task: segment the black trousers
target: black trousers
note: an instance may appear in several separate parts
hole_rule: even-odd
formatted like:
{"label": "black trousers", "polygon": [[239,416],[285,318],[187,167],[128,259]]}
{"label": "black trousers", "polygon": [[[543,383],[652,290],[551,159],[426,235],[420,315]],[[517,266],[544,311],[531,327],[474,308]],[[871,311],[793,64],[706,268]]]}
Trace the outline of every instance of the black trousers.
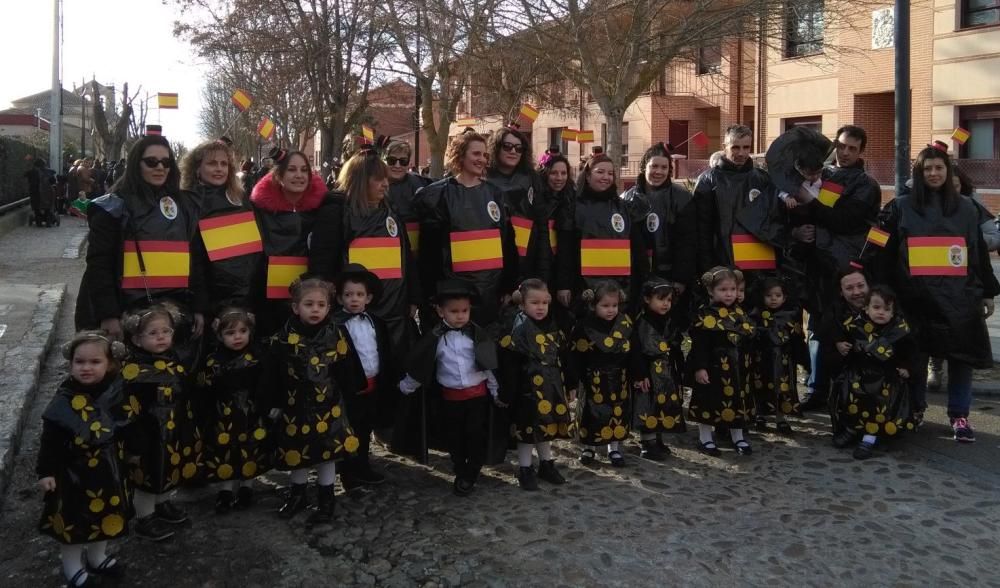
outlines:
{"label": "black trousers", "polygon": [[447,446],[457,477],[470,482],[477,480],[486,456],[488,433],[488,425],[490,396],[488,394],[481,397],[460,401],[443,400],[442,413]]}
{"label": "black trousers", "polygon": [[372,432],[378,417],[378,391],[366,394],[356,394],[345,396],[346,411],[349,422],[356,436],[359,440],[359,447],[355,456],[345,461],[344,466],[347,471],[357,471],[357,468],[368,468]]}

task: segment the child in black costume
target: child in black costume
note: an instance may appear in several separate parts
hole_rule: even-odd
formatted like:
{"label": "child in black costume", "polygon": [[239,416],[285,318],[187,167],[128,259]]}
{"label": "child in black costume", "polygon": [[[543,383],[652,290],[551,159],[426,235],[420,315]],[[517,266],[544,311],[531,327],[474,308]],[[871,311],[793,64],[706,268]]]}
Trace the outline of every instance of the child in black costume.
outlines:
{"label": "child in black costume", "polygon": [[894,437],[901,432],[914,429],[908,383],[910,365],[916,353],[916,344],[908,324],[896,309],[896,295],[886,286],[875,285],[868,293],[864,312],[854,315],[843,324],[837,347],[838,351],[846,357],[845,366],[835,386],[837,423],[846,435],[863,435],[853,454],[856,459],[866,459],[872,457],[877,440]]}
{"label": "child in black costume", "polygon": [[575,390],[570,390],[567,396],[564,384],[563,356],[567,350],[567,337],[549,314],[552,298],[545,283],[538,279],[527,279],[521,283],[512,300],[520,309],[513,321],[512,330],[500,338],[502,377],[500,396],[503,403],[511,406],[514,421],[510,428],[512,435],[517,442],[519,467],[518,478],[521,488],[530,491],[538,489],[536,474],[532,464],[532,448],[537,451],[539,459],[538,478],[554,484],[562,484],[566,481],[556,468],[551,449],[551,440],[571,438],[575,433],[575,425],[568,407],[568,397],[575,396]]}
{"label": "child in black costume", "polygon": [[307,506],[306,484],[310,467],[317,470],[317,509],[309,518],[309,523],[327,523],[332,520],[334,509],[334,485],[336,478],[336,461],[355,456],[360,444],[347,419],[344,398],[367,387],[361,365],[346,330],[329,320],[334,284],[315,278],[297,279],[290,287],[293,315],[271,339],[261,379],[261,397],[268,397],[271,408],[269,416],[276,421],[276,469],[290,471],[291,486],[287,499],[279,511],[280,518],[291,518]]}
{"label": "child in black costume", "polygon": [[261,358],[260,348],[253,342],[254,315],[240,308],[230,307],[222,310],[211,325],[219,340],[219,345],[206,359],[198,378],[199,385],[211,409],[210,424],[207,433],[205,463],[208,478],[219,483],[220,487],[215,504],[216,513],[223,514],[235,508],[244,509],[253,504],[252,484],[255,477],[271,468],[271,453],[267,445],[270,441],[265,409],[256,396]]}
{"label": "child in black costume", "polygon": [[786,296],[786,287],[779,278],[769,277],[761,282],[762,303],[750,313],[757,329],[753,346],[751,372],[756,411],[756,429],[766,430],[766,415],[774,413],[777,431],[784,434],[791,434],[792,429],[785,417],[799,412],[799,402],[797,390],[797,364],[809,365],[808,356],[802,326],[802,311]]}
{"label": "child in black costume", "polygon": [[[61,543],[61,556],[63,571],[70,587],[93,585],[90,573],[118,577],[125,567],[106,553],[107,541],[126,536],[132,511],[120,458],[119,432],[129,421],[123,405],[121,380],[118,376],[118,360],[125,355],[124,345],[110,340],[103,331],[84,331],[76,335],[63,351],[70,364],[70,376],[61,384],[44,412],[37,467],[40,488],[46,493],[39,531]],[[86,550],[86,566],[82,557]]]}
{"label": "child in black costume", "polygon": [[644,309],[637,320],[632,343],[631,379],[635,390],[634,426],[640,431],[641,457],[655,461],[662,461],[670,452],[662,437],[663,433],[680,433],[687,430],[683,415],[681,377],[684,358],[681,349],[683,333],[671,316],[672,305],[677,293],[673,285],[662,278],[654,277],[643,285]]}
{"label": "child in black costume", "polygon": [[439,281],[434,301],[441,322],[428,331],[407,358],[407,375],[400,383],[400,391],[410,395],[421,386],[440,386],[442,401],[441,415],[448,449],[454,468],[453,492],[459,496],[468,496],[474,489],[486,456],[491,401],[497,400],[498,384],[492,370],[498,367],[496,343],[483,328],[471,321],[471,308],[478,295],[473,285],[462,279]]}
{"label": "child in black costume", "polygon": [[357,455],[345,461],[341,470],[341,479],[345,489],[349,490],[362,485],[377,485],[385,482],[385,477],[372,469],[369,458],[371,435],[380,418],[378,411],[382,397],[393,392],[392,388],[398,383],[391,370],[392,356],[391,339],[385,322],[367,310],[380,296],[382,288],[380,279],[361,264],[346,264],[336,281],[336,287],[342,308],[334,314],[334,322],[348,331],[363,368],[367,386],[355,393],[345,395],[345,401],[349,422],[360,442]]}
{"label": "child in black costume", "polygon": [[716,457],[721,454],[712,436],[712,427],[727,427],[738,454],[747,455],[752,453],[750,444],[744,437],[743,430],[754,417],[754,407],[749,385],[749,347],[755,330],[748,317],[738,303],[738,284],[743,281],[742,272],[717,265],[702,276],[701,283],[707,289],[710,301],[699,309],[691,330],[692,347],[687,359],[688,367],[694,374],[694,384],[688,411],[688,420],[699,423],[700,451]]}
{"label": "child in black costume", "polygon": [[609,462],[617,468],[626,465],[620,444],[628,437],[631,425],[631,409],[627,377],[633,323],[624,311],[625,293],[616,281],[604,281],[597,284],[593,292],[589,313],[578,322],[571,337],[573,347],[571,366],[572,382],[579,382],[581,386],[577,407],[579,440],[584,446],[580,458],[581,463],[588,465],[594,462],[596,447],[607,446]]}
{"label": "child in black costume", "polygon": [[129,409],[135,414],[135,422],[123,432],[125,451],[131,465],[130,478],[134,486],[134,501],[137,519],[136,536],[155,541],[166,539],[175,534],[167,525],[180,525],[188,520],[187,513],[170,501],[170,493],[184,481],[194,479],[202,463],[203,443],[191,409],[189,371],[173,348],[174,328],[178,314],[175,308],[167,304],[158,304],[124,318],[123,327],[130,338],[130,354],[123,366],[124,391]]}

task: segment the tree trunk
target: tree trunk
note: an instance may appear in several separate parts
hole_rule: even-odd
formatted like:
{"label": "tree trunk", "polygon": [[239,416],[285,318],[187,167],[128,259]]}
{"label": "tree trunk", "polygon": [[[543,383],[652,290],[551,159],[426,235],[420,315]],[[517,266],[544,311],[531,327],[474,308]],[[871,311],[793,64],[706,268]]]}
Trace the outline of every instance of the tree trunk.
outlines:
{"label": "tree trunk", "polygon": [[436,121],[434,109],[435,99],[432,85],[430,80],[419,80],[418,85],[421,95],[421,126],[427,138],[430,152],[430,176],[434,178],[443,177],[445,152],[448,144],[448,133],[450,129],[450,117],[446,114],[450,109],[450,98],[443,93],[438,104],[440,117]]}
{"label": "tree trunk", "polygon": [[621,164],[622,156],[622,128],[625,108],[608,104],[601,104],[601,109],[606,119],[607,135],[604,139],[605,145],[606,155],[611,159],[615,166],[615,179],[619,192],[623,191],[622,168]]}

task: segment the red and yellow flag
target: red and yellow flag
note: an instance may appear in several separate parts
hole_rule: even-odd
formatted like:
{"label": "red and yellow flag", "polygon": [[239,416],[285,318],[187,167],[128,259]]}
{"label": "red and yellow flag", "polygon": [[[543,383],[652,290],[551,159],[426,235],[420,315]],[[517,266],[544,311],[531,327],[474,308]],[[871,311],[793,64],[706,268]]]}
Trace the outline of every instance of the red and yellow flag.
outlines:
{"label": "red and yellow flag", "polygon": [[374,129],[367,125],[362,125],[362,137],[365,143],[370,144],[374,142]]}
{"label": "red and yellow flag", "polygon": [[527,254],[527,249],[529,244],[531,232],[533,227],[533,222],[529,219],[512,215],[511,220],[514,229],[515,243],[519,255],[523,257]]}
{"label": "red and yellow flag", "polygon": [[702,131],[697,131],[689,140],[691,143],[700,148],[705,148],[710,144],[710,140],[708,136]]}
{"label": "red and yellow flag", "polygon": [[297,256],[270,256],[268,260],[266,284],[266,299],[287,299],[291,298],[289,287],[292,283],[308,270],[308,258]]}
{"label": "red and yellow flag", "polygon": [[216,261],[263,251],[261,236],[253,212],[247,212],[224,215],[204,219],[199,222],[200,231],[210,260]]}
{"label": "red and yellow flag", "polygon": [[876,246],[884,248],[887,244],[890,238],[890,234],[887,232],[873,226],[869,231],[866,238],[866,241]]}
{"label": "red and yellow flag", "polygon": [[911,237],[907,239],[908,258],[911,276],[967,276],[968,262],[968,252],[965,237],[957,236],[929,236],[927,237]]}
{"label": "red and yellow flag", "polygon": [[471,127],[475,125],[478,119],[471,117],[463,117],[455,121],[457,125],[464,127]]}
{"label": "red and yellow flag", "polygon": [[581,130],[577,132],[577,142],[582,144],[583,143],[590,143],[594,141],[594,130]]}
{"label": "red and yellow flag", "polygon": [[[165,288],[187,288],[189,284],[190,263],[189,244],[184,241],[140,241],[137,249],[135,241],[126,241],[124,245],[123,258],[123,276],[121,284],[122,289]],[[145,270],[145,276],[143,276],[139,259],[140,252]]]}
{"label": "red and yellow flag", "polygon": [[762,242],[750,234],[733,234],[731,238],[734,263],[740,270],[753,270],[776,269],[776,254],[774,248],[770,245]]}
{"label": "red and yellow flag", "polygon": [[844,187],[841,185],[831,181],[824,181],[821,186],[821,188],[818,196],[818,200],[827,207],[833,207],[841,197]]}
{"label": "red and yellow flag", "polygon": [[415,255],[419,252],[419,248],[420,222],[409,222],[405,224],[407,236],[409,243],[411,252]]}
{"label": "red and yellow flag", "polygon": [[558,247],[557,232],[555,228],[555,220],[549,220],[548,223],[549,241],[551,250],[553,254],[557,253]]}
{"label": "red and yellow flag", "polygon": [[253,101],[250,95],[243,90],[237,88],[231,98],[234,105],[240,110],[244,112],[249,109]]}
{"label": "red and yellow flag", "polygon": [[526,122],[531,123],[535,121],[538,118],[539,112],[535,107],[526,103],[521,105],[519,112],[519,119]]}
{"label": "red and yellow flag", "polygon": [[495,269],[501,269],[503,265],[503,257],[500,233],[499,229],[479,230],[455,232],[450,233],[452,264],[452,269],[456,272],[466,272]]}
{"label": "red and yellow flag", "polygon": [[264,140],[269,141],[273,137],[275,130],[275,125],[272,120],[265,116],[260,122],[258,126],[258,133]]}
{"label": "red and yellow flag", "polygon": [[568,128],[564,128],[561,132],[561,140],[566,141],[576,141],[578,136],[579,131],[572,129]]}
{"label": "red and yellow flag", "polygon": [[631,242],[627,239],[581,239],[581,276],[627,276],[631,274]]}
{"label": "red and yellow flag", "polygon": [[402,256],[399,237],[366,237],[355,239],[350,243],[348,253],[349,262],[360,264],[381,279],[397,279],[402,278]]}
{"label": "red and yellow flag", "polygon": [[158,93],[157,97],[159,109],[178,109],[178,93]]}
{"label": "red and yellow flag", "polygon": [[971,136],[971,132],[961,127],[957,127],[952,133],[951,138],[958,142],[959,144],[964,145],[968,140]]}

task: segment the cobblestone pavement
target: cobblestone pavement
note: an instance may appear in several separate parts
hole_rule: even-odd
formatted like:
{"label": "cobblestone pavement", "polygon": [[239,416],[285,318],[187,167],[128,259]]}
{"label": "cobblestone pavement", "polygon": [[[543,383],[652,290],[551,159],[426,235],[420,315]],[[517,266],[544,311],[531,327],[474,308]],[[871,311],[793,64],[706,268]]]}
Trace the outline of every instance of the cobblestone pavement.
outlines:
{"label": "cobblestone pavement", "polygon": [[[1000,586],[1000,474],[997,399],[977,399],[973,419],[979,427],[979,441],[972,447],[958,447],[947,438],[939,395],[934,395],[931,422],[914,439],[898,441],[864,463],[829,446],[828,418],[817,415],[795,420],[796,435],[753,434],[755,455],[743,458],[727,450],[720,459],[697,454],[693,432],[670,439],[675,455],[661,465],[641,461],[631,446],[628,465],[619,471],[604,463],[590,470],[576,463],[576,447],[562,442],[555,453],[570,483],[529,494],[516,488],[513,463],[488,471],[472,498],[452,497],[446,457],[435,453],[428,468],[375,449],[375,465],[387,473],[387,483],[368,492],[346,495],[338,488],[335,523],[307,529],[304,514],[289,522],[275,517],[286,475],[270,474],[257,483],[259,502],[252,510],[219,517],[212,512],[213,489],[182,490],[176,498],[193,517],[170,541],[153,545],[131,537],[111,547],[128,567],[127,586],[639,586]],[[33,473],[41,411],[64,372],[63,361],[50,352],[42,372],[41,391],[33,405],[12,480],[0,512],[0,586],[57,586],[62,581],[55,544],[35,531],[42,499]],[[61,342],[71,335],[75,286],[73,270],[65,266],[61,280],[70,283],[56,339]]]}

